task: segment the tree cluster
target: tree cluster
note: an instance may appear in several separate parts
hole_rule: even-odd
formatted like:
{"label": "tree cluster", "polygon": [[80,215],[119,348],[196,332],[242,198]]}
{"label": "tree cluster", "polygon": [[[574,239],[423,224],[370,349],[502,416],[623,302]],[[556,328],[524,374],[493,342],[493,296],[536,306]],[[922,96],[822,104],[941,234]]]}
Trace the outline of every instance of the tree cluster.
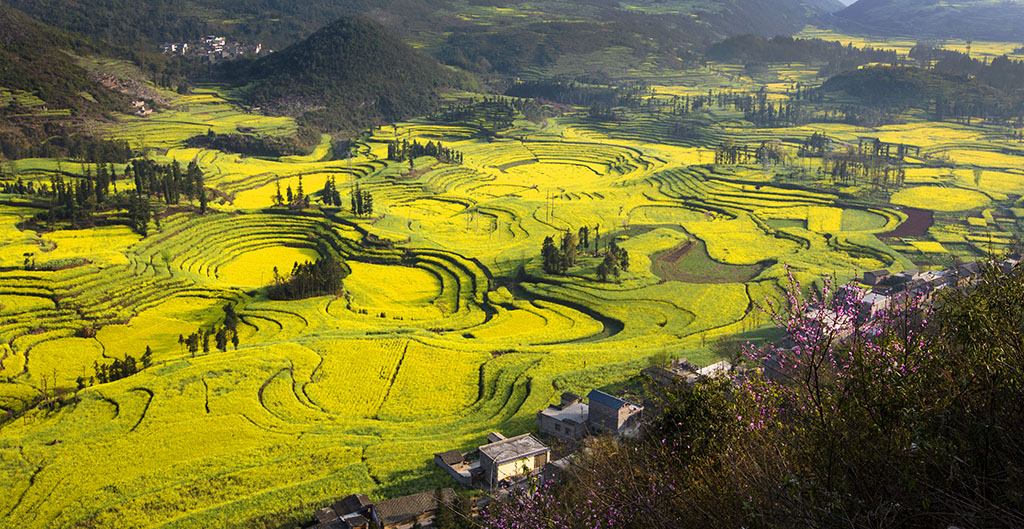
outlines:
{"label": "tree cluster", "polygon": [[137,195],[144,195],[148,198],[155,197],[161,199],[168,205],[178,205],[183,197],[190,201],[198,199],[201,213],[205,213],[208,199],[204,183],[204,174],[195,160],[191,161],[184,171],[176,160],[167,164],[160,164],[150,159],[135,159],[125,170],[125,176],[134,180]]}
{"label": "tree cluster", "polygon": [[556,246],[554,240],[550,235],[543,240],[541,252],[543,267],[546,273],[564,275],[575,264],[578,252],[579,240],[577,235],[568,229],[561,237],[560,245]]}
{"label": "tree cluster", "polygon": [[581,255],[587,253],[591,255],[602,255],[604,259],[598,266],[597,272],[602,281],[606,280],[610,276],[618,277],[623,270],[628,270],[629,264],[628,252],[617,245],[615,241],[609,241],[604,254],[599,253],[600,239],[599,225],[592,228],[585,226],[580,228],[575,232],[568,230],[563,233],[557,245],[554,238],[548,235],[543,242],[541,250],[542,264],[544,271],[549,274],[565,275],[573,267],[577,264],[577,258]]}
{"label": "tree cluster", "polygon": [[278,300],[292,300],[324,295],[336,295],[343,289],[343,280],[348,274],[348,269],[337,259],[328,253],[314,262],[300,263],[295,263],[290,275],[286,277],[281,276],[277,268],[274,268],[273,282],[268,291],[268,298]]}
{"label": "tree cluster", "polygon": [[371,216],[373,213],[373,198],[370,192],[361,190],[357,183],[352,191],[350,197],[350,209],[353,215],[360,216]]}
{"label": "tree cluster", "polygon": [[251,134],[232,133],[228,134],[217,134],[211,129],[204,135],[198,135],[188,139],[186,143],[189,147],[210,149],[224,152],[237,153],[250,156],[275,157],[302,155],[309,152],[310,144],[316,141],[317,137],[310,137],[311,131],[306,128],[301,128],[297,134],[292,136],[259,136]]}
{"label": "tree cluster", "polygon": [[321,200],[325,205],[341,207],[342,203],[340,194],[336,186],[335,179],[333,176],[329,176],[326,181],[324,187],[321,192]]}
{"label": "tree cluster", "polygon": [[855,69],[861,65],[869,63],[901,64],[901,58],[894,50],[876,49],[871,47],[857,48],[851,43],[844,47],[840,42],[817,39],[804,39],[782,36],[767,38],[754,35],[743,35],[726,39],[711,46],[706,53],[707,58],[718,61],[738,61],[748,64],[775,63],[828,63],[819,71],[823,75],[833,75],[840,72]]}
{"label": "tree cluster", "polygon": [[526,110],[528,105],[525,101],[501,96],[485,96],[480,98],[448,105],[440,109],[431,116],[433,121],[448,124],[459,124],[478,129],[482,135],[489,138],[494,136],[499,132],[511,128],[517,113],[522,110]]}
{"label": "tree cluster", "polygon": [[104,383],[116,381],[135,374],[141,370],[149,367],[152,362],[152,350],[148,345],[145,352],[138,361],[132,355],[126,355],[124,359],[114,359],[112,363],[108,364],[101,364],[94,361],[94,379],[100,383]]}
{"label": "tree cluster", "polygon": [[395,141],[388,143],[388,152],[387,159],[395,161],[404,161],[413,159],[424,156],[432,156],[442,163],[457,164],[461,164],[462,160],[462,153],[443,146],[440,141],[435,142],[429,141],[424,145],[415,140],[411,142],[404,140],[401,142]]}
{"label": "tree cluster", "polygon": [[201,350],[203,354],[210,354],[210,340],[213,336],[215,348],[221,352],[226,352],[229,341],[237,351],[240,342],[237,330],[237,326],[240,320],[233,305],[228,303],[223,306],[224,316],[223,325],[210,328],[201,328],[187,336],[180,334],[177,343],[193,357]]}
{"label": "tree cluster", "polygon": [[627,251],[617,245],[615,241],[611,241],[605,254],[603,260],[597,267],[597,273],[602,281],[607,281],[609,277],[613,277],[618,278],[622,271],[628,271],[629,267],[629,256]]}
{"label": "tree cluster", "polygon": [[[287,186],[285,195],[282,196],[280,182],[275,182],[276,190],[275,194],[272,198],[274,206],[286,206],[291,209],[307,209],[309,206],[309,196],[305,194],[301,174],[298,178],[297,189],[293,192],[291,185]],[[332,196],[332,202],[334,197]]]}
{"label": "tree cluster", "polygon": [[652,92],[649,85],[643,81],[626,82],[616,85],[602,85],[586,84],[575,80],[545,79],[544,80],[520,82],[514,84],[506,91],[506,95],[521,98],[540,99],[573,106],[590,107],[597,105],[606,108],[619,106],[626,107],[638,107]]}

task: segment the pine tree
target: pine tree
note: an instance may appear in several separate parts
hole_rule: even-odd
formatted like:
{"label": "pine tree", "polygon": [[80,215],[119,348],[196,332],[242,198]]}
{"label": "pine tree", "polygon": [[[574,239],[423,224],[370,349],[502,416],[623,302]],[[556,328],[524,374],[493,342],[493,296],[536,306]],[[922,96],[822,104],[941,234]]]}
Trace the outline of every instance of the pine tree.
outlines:
{"label": "pine tree", "polygon": [[559,272],[561,260],[561,253],[555,245],[551,236],[547,236],[543,242],[542,249],[542,257],[543,267],[546,273],[550,274],[554,274]]}
{"label": "pine tree", "polygon": [[301,174],[298,178],[298,182],[297,191],[295,199],[295,207],[301,209],[305,209],[308,205],[306,201],[307,199],[304,193],[302,179]]}
{"label": "pine tree", "polygon": [[227,343],[228,341],[226,328],[221,327],[217,332],[215,338],[215,342],[216,346],[219,351],[224,352],[227,350]]}

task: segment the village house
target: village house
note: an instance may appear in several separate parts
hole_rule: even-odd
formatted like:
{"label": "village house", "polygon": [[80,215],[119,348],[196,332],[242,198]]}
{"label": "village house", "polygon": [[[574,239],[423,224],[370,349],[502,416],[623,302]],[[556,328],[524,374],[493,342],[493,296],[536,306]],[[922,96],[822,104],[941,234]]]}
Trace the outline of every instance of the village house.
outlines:
{"label": "village house", "polygon": [[468,487],[472,487],[476,482],[480,481],[483,471],[480,466],[479,452],[476,450],[464,454],[456,449],[444,452],[434,454],[434,460],[436,464],[447,472],[461,485]]}
{"label": "village house", "polygon": [[480,447],[480,465],[483,470],[483,480],[485,485],[491,489],[497,488],[503,481],[529,473],[536,469],[541,469],[549,461],[550,449],[530,434],[523,434],[515,437],[499,440]]}
{"label": "village house", "polygon": [[589,408],[588,427],[594,432],[607,431],[617,434],[630,435],[639,427],[639,423],[642,416],[643,407],[618,398],[598,390],[592,390],[588,395]]}
{"label": "village house", "polygon": [[[384,501],[374,504],[371,509],[372,519],[381,529],[406,529],[414,527],[417,523],[421,525],[429,525],[435,518],[441,505],[436,491],[425,491],[420,493]],[[452,489],[446,488],[441,491],[441,501],[449,503],[455,500],[455,494]]]}
{"label": "village house", "polygon": [[572,393],[567,392],[562,394],[560,404],[552,405],[536,414],[540,432],[563,440],[570,441],[579,439],[588,434],[587,422],[589,415],[589,406],[581,401],[580,397]]}
{"label": "village house", "polygon": [[[592,390],[588,395],[588,403],[583,403],[577,395],[570,393],[563,393],[559,404],[551,406],[537,413],[538,428],[540,432],[567,441],[574,441],[593,433],[607,431],[619,435],[633,435],[638,428],[643,407],[612,396],[598,390]],[[671,379],[676,375],[668,369],[658,375],[666,379]],[[694,372],[694,376],[702,376]]]}
{"label": "village house", "polygon": [[543,468],[550,459],[550,449],[530,434],[525,434],[506,439],[501,433],[493,432],[487,435],[488,443],[470,452],[464,453],[454,450],[434,454],[434,463],[446,471],[459,483],[465,486],[495,489],[503,482]]}
{"label": "village house", "polygon": [[874,286],[879,285],[881,281],[890,275],[890,271],[883,269],[872,271],[864,272],[863,277],[863,282],[865,285]]}
{"label": "village house", "polygon": [[[317,523],[311,529],[367,529],[374,524],[382,529],[410,529],[418,523],[422,525],[429,525],[436,517],[439,507],[437,491],[425,491],[420,493],[375,503],[371,502],[367,496],[360,494],[354,494],[316,512],[314,516]],[[451,502],[456,498],[453,489],[442,489],[443,502]]]}
{"label": "village house", "polygon": [[313,529],[365,529],[369,527],[370,510],[373,504],[365,494],[353,494],[342,499],[329,506],[315,512],[314,517],[317,522]]}
{"label": "village house", "polygon": [[682,358],[672,359],[667,367],[654,366],[643,369],[642,373],[646,375],[656,383],[667,386],[675,385],[681,383],[695,383],[698,378],[697,372],[699,368],[684,357]]}

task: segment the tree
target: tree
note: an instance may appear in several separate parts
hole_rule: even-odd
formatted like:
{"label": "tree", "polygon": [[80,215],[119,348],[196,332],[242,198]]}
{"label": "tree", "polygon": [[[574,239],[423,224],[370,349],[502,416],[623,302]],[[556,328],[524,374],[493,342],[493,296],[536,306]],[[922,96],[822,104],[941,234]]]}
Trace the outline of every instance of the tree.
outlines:
{"label": "tree", "polygon": [[273,202],[275,206],[279,206],[283,205],[284,201],[284,197],[283,197],[281,192],[280,181],[275,182],[276,192],[273,198]]}
{"label": "tree", "polygon": [[239,340],[237,331],[232,331],[231,342],[235,350],[237,350],[239,345]]}
{"label": "tree", "polygon": [[200,339],[198,333],[194,333],[190,334],[186,340],[186,345],[191,356],[195,358],[195,354],[199,351]]}
{"label": "tree", "polygon": [[227,345],[228,341],[226,328],[222,327],[217,332],[215,337],[215,341],[216,347],[219,351],[224,352],[227,350]]}
{"label": "tree", "polygon": [[147,368],[151,366],[152,362],[152,355],[153,353],[151,347],[147,345],[145,352],[142,356],[141,359],[143,366],[143,368]]}
{"label": "tree", "polygon": [[547,236],[543,242],[542,251],[543,267],[546,273],[551,274],[559,273],[562,259],[561,257],[561,253],[555,245],[551,236]]}
{"label": "tree", "polygon": [[560,255],[561,258],[559,268],[559,273],[564,274],[572,267],[575,266],[578,249],[578,238],[571,230],[567,230],[563,235],[561,242]]}
{"label": "tree", "polygon": [[238,321],[238,316],[235,311],[234,306],[230,303],[226,303],[223,308],[225,314],[224,325],[227,329],[231,331],[235,331],[237,327]]}
{"label": "tree", "polygon": [[619,266],[619,261],[611,251],[607,251],[603,260],[597,267],[597,273],[602,281],[607,281],[610,276],[619,277],[621,270]]}
{"label": "tree", "polygon": [[301,174],[298,178],[298,183],[297,190],[294,203],[293,202],[292,206],[299,209],[306,209],[308,206],[308,200],[305,194],[303,188],[302,178]]}

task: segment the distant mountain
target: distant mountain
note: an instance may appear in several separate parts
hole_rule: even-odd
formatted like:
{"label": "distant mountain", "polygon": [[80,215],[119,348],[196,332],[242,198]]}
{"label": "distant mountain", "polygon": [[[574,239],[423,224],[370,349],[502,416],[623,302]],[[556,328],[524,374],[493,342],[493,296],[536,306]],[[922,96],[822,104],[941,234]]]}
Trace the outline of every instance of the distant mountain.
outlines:
{"label": "distant mountain", "polygon": [[957,0],[940,2],[935,0],[860,0],[836,14],[832,19],[841,29],[866,33],[942,39],[947,38],[1020,42],[1024,37],[1024,0]]}
{"label": "distant mountain", "polygon": [[462,52],[474,51],[481,35],[496,34],[498,42],[522,36],[539,38],[545,48],[536,58],[552,60],[576,50],[554,34],[568,24],[600,24],[605,31],[620,34],[612,38],[583,39],[584,50],[607,39],[615,46],[641,41],[640,54],[651,46],[664,51],[685,43],[703,44],[731,35],[753,33],[768,36],[797,32],[812,18],[844,7],[836,0],[634,0],[625,5],[617,0],[330,0],[181,0],[173,3],[165,0],[7,0],[11,5],[48,24],[135,49],[155,46],[161,42],[191,40],[206,34],[220,34],[235,40],[263,43],[268,48],[279,49],[296,42],[339,17],[357,15],[377,21],[408,42],[413,42],[434,54],[468,45]]}
{"label": "distant mountain", "polygon": [[354,130],[373,123],[398,120],[428,112],[435,108],[439,92],[444,89],[460,86],[467,79],[440,65],[433,57],[416,50],[390,33],[380,24],[358,17],[343,17],[319,30],[306,39],[281,51],[247,64],[235,65],[235,74],[250,83],[244,91],[246,101],[268,113],[296,116],[306,123],[327,131]]}

